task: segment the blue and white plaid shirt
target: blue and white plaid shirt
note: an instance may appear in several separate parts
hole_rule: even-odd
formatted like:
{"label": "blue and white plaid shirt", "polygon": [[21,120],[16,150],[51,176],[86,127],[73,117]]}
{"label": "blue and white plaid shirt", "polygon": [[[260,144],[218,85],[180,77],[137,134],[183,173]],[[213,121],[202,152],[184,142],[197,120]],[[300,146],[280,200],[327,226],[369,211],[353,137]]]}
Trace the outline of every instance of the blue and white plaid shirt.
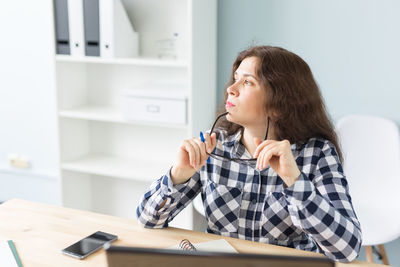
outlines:
{"label": "blue and white plaid shirt", "polygon": [[[208,226],[207,232],[226,236],[295,248],[315,252],[321,252],[331,259],[346,262],[351,261],[357,257],[361,244],[361,229],[353,208],[346,179],[335,148],[331,142],[320,138],[311,138],[306,144],[292,144],[291,148],[301,173],[297,181],[291,187],[286,187],[280,177],[269,167],[261,171],[256,170],[253,166],[210,157],[210,161],[197,172],[185,183],[174,186],[169,172],[153,183],[149,191],[145,193],[137,209],[137,219],[144,227],[153,228],[167,227],[169,222],[201,192]],[[217,131],[217,145],[213,153],[242,158],[252,158],[241,142],[241,131],[229,136],[223,131]],[[159,207],[166,198],[166,203],[160,210]]]}

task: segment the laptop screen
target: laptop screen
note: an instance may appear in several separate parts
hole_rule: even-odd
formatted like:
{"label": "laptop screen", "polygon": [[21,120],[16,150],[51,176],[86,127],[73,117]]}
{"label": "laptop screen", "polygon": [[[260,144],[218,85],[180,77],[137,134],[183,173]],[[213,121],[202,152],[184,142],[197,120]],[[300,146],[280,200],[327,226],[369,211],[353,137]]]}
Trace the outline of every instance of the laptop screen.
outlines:
{"label": "laptop screen", "polygon": [[324,257],[305,257],[291,256],[273,255],[251,254],[240,254],[205,252],[195,251],[186,251],[163,249],[157,249],[130,247],[112,246],[106,249],[108,267],[126,267],[130,266],[141,267],[153,267],[157,266],[164,267],[183,267],[187,266],[194,267],[258,267],[334,267],[334,262]]}

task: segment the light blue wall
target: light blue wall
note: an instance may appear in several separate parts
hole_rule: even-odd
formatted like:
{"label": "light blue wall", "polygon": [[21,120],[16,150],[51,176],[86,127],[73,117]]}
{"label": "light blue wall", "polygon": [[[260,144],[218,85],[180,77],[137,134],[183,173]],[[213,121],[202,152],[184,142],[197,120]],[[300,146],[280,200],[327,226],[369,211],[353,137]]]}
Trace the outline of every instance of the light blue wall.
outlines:
{"label": "light blue wall", "polygon": [[374,114],[390,118],[400,124],[400,110],[399,106],[400,92],[400,1],[378,0],[338,0],[332,1],[310,0],[218,0],[218,87],[220,91],[217,99],[222,102],[223,88],[229,76],[232,64],[238,52],[253,44],[259,45],[264,44],[281,46],[301,56],[310,66],[319,85],[330,113],[335,121],[347,113]]}
{"label": "light blue wall", "polygon": [[[400,125],[400,1],[388,0],[338,0],[332,1],[312,0],[218,0],[218,78],[217,85],[219,89],[218,101],[223,101],[223,89],[230,73],[232,64],[238,52],[252,44],[261,45],[275,45],[283,47],[301,56],[310,66],[319,85],[330,113],[335,121],[346,114],[353,113],[378,115],[393,119]],[[400,238],[386,245],[391,266],[400,266]],[[363,250],[359,258],[365,260],[365,254]]]}

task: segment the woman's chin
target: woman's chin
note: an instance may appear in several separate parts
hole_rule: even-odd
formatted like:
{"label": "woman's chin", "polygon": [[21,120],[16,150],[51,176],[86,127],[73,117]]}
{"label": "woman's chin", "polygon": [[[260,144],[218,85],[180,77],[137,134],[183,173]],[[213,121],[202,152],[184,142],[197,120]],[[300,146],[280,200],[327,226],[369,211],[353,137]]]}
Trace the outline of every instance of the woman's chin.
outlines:
{"label": "woman's chin", "polygon": [[226,115],[226,119],[230,122],[238,124],[236,123],[238,123],[234,116],[231,116],[233,115],[229,113]]}
{"label": "woman's chin", "polygon": [[238,125],[243,126],[243,124],[233,116],[231,115],[233,114],[228,113],[226,116],[226,120],[230,122]]}

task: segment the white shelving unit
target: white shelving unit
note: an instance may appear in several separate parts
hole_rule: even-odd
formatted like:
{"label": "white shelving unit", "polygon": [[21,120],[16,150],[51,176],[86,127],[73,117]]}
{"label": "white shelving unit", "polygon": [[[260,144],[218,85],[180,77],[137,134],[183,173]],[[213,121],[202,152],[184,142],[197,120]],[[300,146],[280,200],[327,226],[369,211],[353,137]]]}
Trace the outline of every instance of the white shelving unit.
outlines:
{"label": "white shelving unit", "polygon": [[185,68],[189,67],[187,61],[178,59],[174,60],[166,60],[168,59],[161,60],[153,58],[147,58],[143,57],[135,58],[112,58],[114,59],[86,56],[88,57],[74,57],[63,55],[56,55],[56,60],[59,62],[73,62],[86,63],[105,64],[124,65],[139,66],[168,67]]}
{"label": "white shelving unit", "polygon": [[[135,29],[139,33],[140,45],[140,56],[136,58],[122,58],[104,59],[100,57],[74,57],[56,54],[56,78],[59,131],[62,201],[64,206],[89,210],[123,217],[134,218],[139,199],[152,182],[166,173],[173,163],[179,146],[183,139],[198,136],[199,131],[209,129],[215,115],[216,101],[216,0],[123,0],[122,2]],[[160,84],[187,83],[188,107],[188,123],[184,125],[123,120],[120,110],[120,94],[122,89],[144,83],[155,81]],[[178,59],[157,59],[157,40],[164,39],[179,32]],[[172,226],[192,228],[192,207],[188,207],[177,217]]]}
{"label": "white shelving unit", "polygon": [[63,170],[80,172],[83,173],[114,177],[136,181],[142,181],[146,182],[151,181],[161,173],[165,172],[169,166],[169,164],[164,162],[155,162],[151,160],[145,160],[138,158],[127,159],[101,155],[92,155],[84,157],[78,159],[64,162],[61,166]]}
{"label": "white shelving unit", "polygon": [[[119,109],[115,107],[99,106],[83,106],[72,109],[61,110],[59,113],[59,116],[64,118],[87,119],[85,120],[99,121],[119,123],[126,124],[142,125],[151,126],[155,126],[155,124],[150,122],[140,121],[135,122],[133,121],[128,121],[123,118]],[[160,123],[162,122],[156,124],[161,127],[171,128],[184,129],[188,130],[190,128],[186,125],[175,124],[169,123]]]}

